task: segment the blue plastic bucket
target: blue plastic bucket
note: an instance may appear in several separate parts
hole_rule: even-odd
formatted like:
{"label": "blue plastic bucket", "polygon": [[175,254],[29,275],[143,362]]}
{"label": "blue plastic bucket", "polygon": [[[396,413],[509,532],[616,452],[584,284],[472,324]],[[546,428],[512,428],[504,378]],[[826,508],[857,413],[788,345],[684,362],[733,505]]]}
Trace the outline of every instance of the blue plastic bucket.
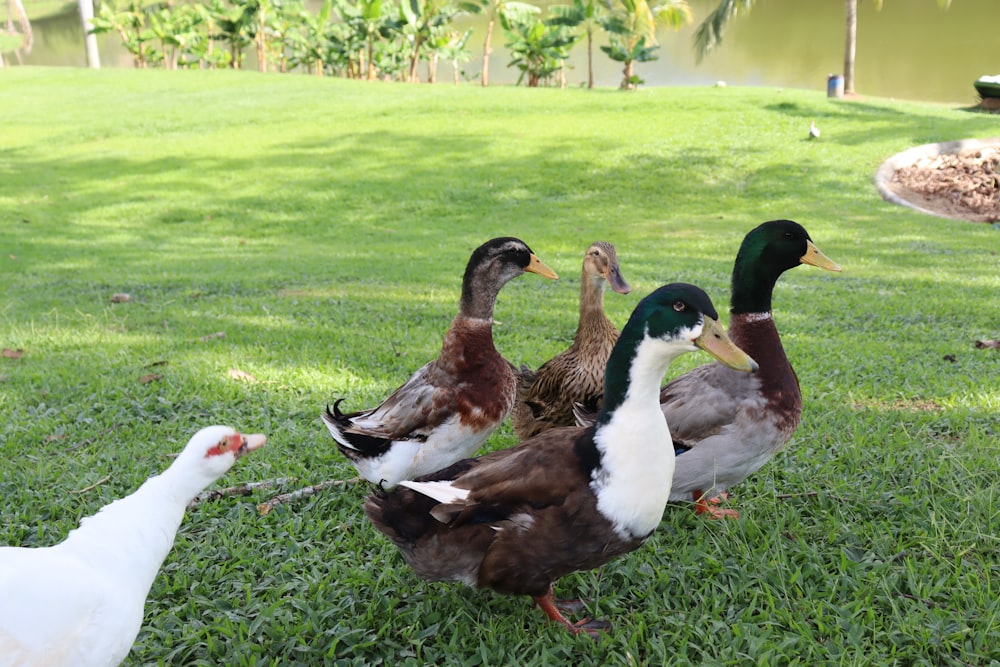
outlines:
{"label": "blue plastic bucket", "polygon": [[827,81],[827,96],[830,98],[841,98],[844,94],[844,80],[842,75],[838,74],[829,74]]}

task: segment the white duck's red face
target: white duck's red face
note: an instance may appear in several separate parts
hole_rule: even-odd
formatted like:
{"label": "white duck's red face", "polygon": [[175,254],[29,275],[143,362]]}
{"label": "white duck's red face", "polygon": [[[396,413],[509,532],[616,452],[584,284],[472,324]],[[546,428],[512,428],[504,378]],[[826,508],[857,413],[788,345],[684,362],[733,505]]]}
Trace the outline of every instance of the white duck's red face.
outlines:
{"label": "white duck's red face", "polygon": [[252,451],[261,447],[266,443],[266,437],[262,434],[255,434],[243,435],[235,432],[231,434],[225,435],[214,445],[207,450],[205,454],[205,458],[209,458],[230,453],[237,459],[247,452]]}

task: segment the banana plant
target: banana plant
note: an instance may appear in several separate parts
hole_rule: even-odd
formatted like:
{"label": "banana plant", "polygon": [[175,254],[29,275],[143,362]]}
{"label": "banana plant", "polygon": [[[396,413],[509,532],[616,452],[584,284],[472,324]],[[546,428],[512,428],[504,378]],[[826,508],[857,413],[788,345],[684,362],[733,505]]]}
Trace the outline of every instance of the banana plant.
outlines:
{"label": "banana plant", "polygon": [[98,13],[92,20],[92,33],[99,34],[114,32],[119,36],[123,46],[133,58],[133,64],[136,69],[147,68],[149,60],[148,34],[144,33],[145,17],[141,0],[107,0],[101,3]]}
{"label": "banana plant", "polygon": [[611,59],[624,64],[623,77],[620,87],[625,90],[633,90],[645,81],[634,73],[634,63],[651,61],[659,58],[655,53],[659,46],[647,46],[645,37],[641,37],[635,42],[630,42],[613,34],[609,40],[609,45],[604,45],[600,47]]}
{"label": "banana plant", "polygon": [[[354,4],[345,6],[342,13],[348,26],[364,40],[366,55],[366,79],[375,80],[379,74],[393,68],[389,58],[379,58],[380,62],[376,63],[376,55],[380,56],[387,51],[381,43],[399,29],[399,22],[393,17],[391,9],[391,0],[357,0]],[[378,53],[376,51],[376,43],[380,46]]]}
{"label": "banana plant", "polygon": [[414,83],[418,80],[417,67],[425,49],[427,42],[432,39],[436,30],[447,24],[459,10],[450,0],[400,0],[400,21],[403,34],[409,43],[410,50],[407,80]]}
{"label": "banana plant", "polygon": [[481,85],[485,87],[489,86],[489,69],[492,35],[495,24],[503,15],[512,18],[516,18],[520,15],[528,15],[539,9],[533,5],[515,0],[471,0],[470,7],[474,7],[476,11],[485,11],[487,18],[487,26],[483,49],[483,58],[481,80]]}
{"label": "banana plant", "polygon": [[[215,48],[215,42],[218,38],[215,16],[208,5],[204,3],[193,3],[180,6],[180,11],[189,11],[196,36],[188,42],[187,49],[188,55],[196,61],[199,68],[204,69],[226,68],[231,66],[231,55],[228,51]],[[189,65],[194,65],[192,61]]]}
{"label": "banana plant", "polygon": [[507,46],[511,53],[512,59],[508,66],[517,67],[521,73],[517,82],[518,86],[527,76],[527,86],[535,87],[561,69],[572,47],[578,42],[581,36],[577,34],[563,21],[552,22],[542,19],[537,15],[525,15],[501,15],[501,23],[509,39]]}
{"label": "banana plant", "polygon": [[466,47],[473,30],[469,29],[462,32],[451,30],[436,34],[431,44],[431,70],[430,82],[434,82],[433,74],[436,70],[437,59],[441,58],[449,62],[453,69],[453,84],[458,85],[460,81],[460,63],[467,62],[472,59],[472,52]]}
{"label": "banana plant", "polygon": [[225,0],[213,0],[208,6],[218,33],[213,34],[214,39],[228,43],[230,55],[230,66],[235,69],[241,69],[244,57],[244,49],[254,43],[258,5],[256,0],[250,0],[246,2],[238,1],[232,5],[227,5]]}
{"label": "banana plant", "polygon": [[187,31],[188,27],[179,12],[175,12],[165,7],[149,14],[149,32],[160,44],[164,69],[177,69],[180,51],[184,48],[188,40]]}
{"label": "banana plant", "polygon": [[614,0],[608,13],[602,19],[602,26],[611,34],[610,45],[602,48],[612,59],[624,63],[621,89],[633,90],[643,81],[634,74],[634,63],[654,60],[658,57],[654,52],[659,46],[656,40],[656,27],[665,26],[677,30],[692,21],[692,12],[686,0]]}
{"label": "banana plant", "polygon": [[571,27],[582,26],[587,40],[588,84],[588,88],[592,89],[595,85],[593,61],[593,40],[595,32],[602,28],[601,19],[608,10],[606,6],[597,0],[574,0],[571,5],[552,5],[549,9],[551,22]]}
{"label": "banana plant", "polygon": [[287,61],[291,67],[301,66],[318,76],[322,76],[331,46],[327,33],[333,8],[333,0],[324,0],[317,15],[313,15],[303,6],[298,6],[298,21],[285,34],[285,43],[291,51]]}

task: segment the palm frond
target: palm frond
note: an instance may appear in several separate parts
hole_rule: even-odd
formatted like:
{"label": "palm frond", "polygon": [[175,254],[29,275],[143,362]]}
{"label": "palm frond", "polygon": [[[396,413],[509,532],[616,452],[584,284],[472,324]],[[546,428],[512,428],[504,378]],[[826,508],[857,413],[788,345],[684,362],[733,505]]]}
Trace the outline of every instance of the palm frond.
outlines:
{"label": "palm frond", "polygon": [[720,0],[720,4],[699,26],[694,35],[696,62],[700,63],[707,54],[721,43],[726,28],[730,20],[741,13],[748,13],[754,4],[754,0]]}

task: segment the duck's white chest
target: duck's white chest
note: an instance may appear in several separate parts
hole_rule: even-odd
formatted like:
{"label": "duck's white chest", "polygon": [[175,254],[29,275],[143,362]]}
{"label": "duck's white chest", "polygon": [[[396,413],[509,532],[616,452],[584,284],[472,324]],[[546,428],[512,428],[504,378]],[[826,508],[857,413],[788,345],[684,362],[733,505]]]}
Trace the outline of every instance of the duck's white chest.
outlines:
{"label": "duck's white chest", "polygon": [[[601,467],[590,484],[598,500],[598,509],[613,525],[617,533],[624,539],[643,538],[653,531],[659,524],[669,496],[673,476],[675,455],[666,421],[659,408],[635,410],[624,404],[616,411],[610,423],[603,428],[596,438],[598,447],[602,450]],[[602,440],[614,441],[614,447],[602,447]]]}

